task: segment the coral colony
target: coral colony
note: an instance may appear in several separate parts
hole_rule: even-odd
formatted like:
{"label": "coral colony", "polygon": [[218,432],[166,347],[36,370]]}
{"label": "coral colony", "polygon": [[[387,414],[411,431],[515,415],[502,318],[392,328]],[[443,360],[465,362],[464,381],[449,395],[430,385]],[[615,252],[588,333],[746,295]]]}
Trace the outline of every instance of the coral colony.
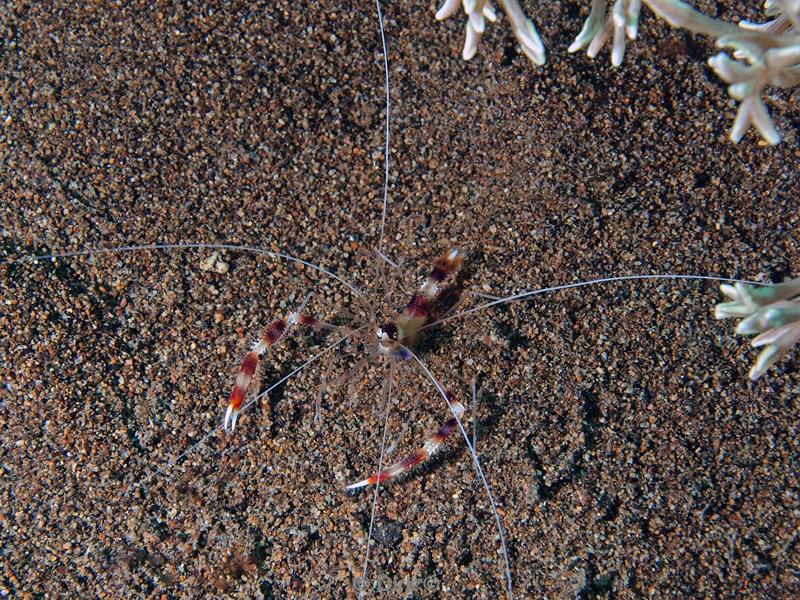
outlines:
{"label": "coral colony", "polygon": [[[800,0],[765,0],[765,12],[772,20],[760,24],[742,21],[737,25],[704,15],[680,0],[616,0],[609,12],[607,0],[592,0],[591,12],[578,36],[568,48],[569,53],[586,48],[589,57],[594,58],[611,38],[611,61],[613,66],[621,65],[628,40],[635,40],[638,34],[638,22],[642,3],[672,26],[715,38],[717,47],[732,50],[732,57],[724,51],[709,58],[709,64],[721,79],[727,83],[730,96],[739,102],[739,109],[729,137],[737,143],[752,124],[768,144],[780,143],[780,137],[762,101],[764,87],[789,88],[800,84]],[[438,21],[451,17],[462,4],[467,20],[463,58],[468,61],[475,55],[487,21],[494,22],[497,15],[488,0],[446,0],[436,15]],[[526,17],[517,0],[499,0],[523,53],[537,65],[545,64],[545,48],[532,22]]]}

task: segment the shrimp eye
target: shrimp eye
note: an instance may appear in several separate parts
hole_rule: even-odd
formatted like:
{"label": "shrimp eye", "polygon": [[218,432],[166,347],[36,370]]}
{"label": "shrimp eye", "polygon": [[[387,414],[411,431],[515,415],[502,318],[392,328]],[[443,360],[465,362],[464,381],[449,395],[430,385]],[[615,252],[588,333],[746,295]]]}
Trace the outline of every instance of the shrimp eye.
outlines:
{"label": "shrimp eye", "polygon": [[380,331],[382,335],[386,335],[391,341],[397,341],[398,337],[398,330],[396,326],[392,323],[388,323],[381,326]]}

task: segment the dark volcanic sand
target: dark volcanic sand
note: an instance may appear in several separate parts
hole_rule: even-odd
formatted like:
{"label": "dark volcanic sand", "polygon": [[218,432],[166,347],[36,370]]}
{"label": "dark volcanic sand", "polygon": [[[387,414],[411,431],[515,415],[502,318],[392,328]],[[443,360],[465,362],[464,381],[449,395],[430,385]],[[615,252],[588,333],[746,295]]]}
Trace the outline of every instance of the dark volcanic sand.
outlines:
{"label": "dark volcanic sand", "polygon": [[[523,3],[548,46],[548,65],[537,69],[518,53],[506,20],[490,27],[476,59],[462,63],[463,17],[436,25],[431,1],[386,2],[392,85],[392,172],[385,251],[403,267],[387,273],[394,289],[386,302],[368,252],[377,245],[383,177],[384,99],[382,60],[373,3],[276,1],[217,8],[138,2],[111,9],[85,2],[0,6],[2,255],[0,297],[2,479],[0,485],[0,594],[95,597],[354,597],[363,559],[372,493],[346,494],[343,487],[373,471],[378,457],[384,368],[375,363],[323,404],[323,426],[313,426],[313,404],[325,368],[315,366],[242,416],[235,437],[214,436],[203,450],[140,488],[134,484],[219,424],[238,363],[261,327],[313,290],[312,309],[329,318],[337,305],[364,314],[345,287],[327,277],[249,252],[222,252],[226,274],[202,268],[211,251],[147,251],[29,264],[8,264],[19,255],[154,242],[227,242],[279,249],[334,270],[361,288],[386,319],[403,307],[436,256],[453,243],[471,251],[463,289],[497,295],[611,274],[670,272],[772,278],[800,274],[798,90],[769,94],[768,105],[785,140],[776,148],[763,147],[752,130],[738,147],[726,139],[736,108],[707,64],[711,41],[671,29],[643,10],[640,40],[630,45],[622,69],[612,70],[606,49],[596,61],[565,51],[588,13],[589,2]],[[471,378],[479,378],[479,454],[501,509],[518,597],[788,597],[800,593],[798,351],[754,385],[745,375],[757,352],[711,314],[720,297],[715,283],[661,282],[614,284],[548,295],[509,309],[489,311],[443,326],[421,343],[424,360],[449,389],[466,398]],[[381,493],[368,590],[376,597],[499,597],[505,588],[493,519],[462,442],[431,466]],[[445,416],[444,402],[411,366],[398,374],[389,440],[404,432],[392,459],[412,448]],[[265,364],[262,389],[328,344],[333,338],[299,331]],[[702,2],[709,14],[755,16],[758,9]],[[331,380],[360,358],[340,355],[330,368]]]}

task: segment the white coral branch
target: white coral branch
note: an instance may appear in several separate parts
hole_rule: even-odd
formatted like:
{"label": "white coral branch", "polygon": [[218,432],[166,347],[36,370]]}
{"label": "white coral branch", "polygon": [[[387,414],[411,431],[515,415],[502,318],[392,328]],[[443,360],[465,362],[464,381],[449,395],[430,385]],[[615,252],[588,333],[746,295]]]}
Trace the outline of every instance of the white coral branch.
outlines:
{"label": "white coral branch", "polygon": [[588,47],[587,53],[590,58],[594,58],[613,34],[611,57],[612,65],[616,67],[621,66],[626,46],[626,39],[635,40],[638,34],[638,22],[641,6],[641,0],[616,0],[610,14],[606,16],[607,0],[593,0],[590,14],[585,23],[582,30],[567,50],[572,53]]}
{"label": "white coral branch", "polygon": [[511,23],[513,32],[522,50],[528,58],[538,65],[543,65],[546,61],[546,54],[544,46],[538,33],[535,27],[522,10],[517,0],[499,0],[502,6]]}
{"label": "white coral branch", "polygon": [[487,0],[447,0],[435,16],[436,20],[443,20],[451,16],[457,11],[459,4],[462,4],[467,17],[465,45],[462,54],[464,60],[470,60],[476,53],[481,37],[485,31],[486,21],[494,22],[497,18],[494,10]]}
{"label": "white coral branch", "polygon": [[774,286],[758,287],[738,283],[733,286],[725,284],[721,286],[721,290],[731,301],[718,304],[715,310],[716,319],[735,318],[743,318],[736,330],[736,334],[747,335],[760,334],[750,342],[755,348],[764,346],[749,374],[752,380],[758,379],[800,340],[800,278],[796,278]]}
{"label": "white coral branch", "polygon": [[776,16],[775,21],[783,19],[789,22],[796,32],[800,32],[800,0],[766,0],[764,8],[765,12],[768,16]]}
{"label": "white coral branch", "polygon": [[[467,17],[465,39],[462,55],[465,60],[470,60],[476,54],[481,37],[485,31],[486,21],[495,22],[496,14],[488,0],[446,0],[434,17],[438,20],[444,20],[455,14],[461,4]],[[511,24],[512,29],[522,50],[535,64],[540,65],[544,64],[546,59],[544,46],[533,24],[526,16],[516,0],[499,0]]]}
{"label": "white coral branch", "polygon": [[709,58],[709,63],[722,80],[729,84],[728,91],[733,98],[741,101],[736,119],[729,137],[736,143],[741,139],[751,124],[755,126],[765,141],[771,144],[779,143],[780,137],[761,99],[764,87],[768,85],[783,88],[790,87],[800,82],[800,44],[783,48],[772,48],[765,51],[734,36],[725,36],[718,41],[718,46],[731,48],[736,51],[734,55],[745,60],[735,61],[724,52]]}

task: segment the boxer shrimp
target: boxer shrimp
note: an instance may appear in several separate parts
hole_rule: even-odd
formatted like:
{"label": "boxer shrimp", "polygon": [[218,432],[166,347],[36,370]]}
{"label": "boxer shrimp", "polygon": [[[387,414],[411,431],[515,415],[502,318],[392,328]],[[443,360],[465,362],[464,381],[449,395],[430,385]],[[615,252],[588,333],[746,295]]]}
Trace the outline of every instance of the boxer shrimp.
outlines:
{"label": "boxer shrimp", "polygon": [[[5,477],[15,479],[6,531],[22,537],[45,531],[44,540],[24,539],[30,589],[61,586],[62,595],[80,589],[277,596],[340,595],[359,590],[370,520],[371,493],[346,494],[345,487],[377,471],[389,372],[376,362],[336,395],[322,394],[320,425],[313,422],[327,355],[260,400],[239,422],[234,436],[221,436],[179,462],[177,457],[222,423],[227,397],[251,335],[301,305],[307,293],[313,314],[340,327],[350,322],[335,315],[351,293],[338,281],[254,252],[210,250],[150,251],[7,269],[5,365],[13,369],[4,403]],[[478,378],[477,452],[499,501],[516,595],[595,595],[609,589],[664,589],[671,567],[692,555],[745,580],[755,551],[759,577],[788,577],[792,520],[780,516],[792,490],[769,492],[771,509],[762,509],[761,492],[732,467],[742,461],[750,472],[777,486],[791,461],[792,443],[776,421],[792,395],[792,368],[756,387],[744,387],[744,346],[710,318],[711,285],[664,281],[565,291],[558,302],[511,307],[431,327],[422,358],[446,389],[467,400],[470,378]],[[374,288],[369,297],[391,315],[413,296],[437,255],[454,245],[473,251],[466,291],[505,297],[519,290],[586,279],[598,273],[655,272],[655,265],[699,272],[729,271],[702,250],[726,245],[695,236],[696,215],[657,201],[643,207],[566,199],[592,175],[582,170],[556,207],[509,193],[505,158],[488,138],[463,168],[427,137],[412,132],[409,117],[397,146],[425,166],[397,182],[411,199],[392,205],[391,257],[404,257],[400,273],[381,259],[388,283],[404,282],[390,302]],[[506,585],[493,519],[462,441],[424,470],[381,492],[364,592],[383,597],[435,596],[450,593],[501,595]],[[363,182],[380,170],[354,165],[351,185],[325,187],[318,176],[306,194],[255,201],[248,174],[237,203],[204,189],[203,224],[176,239],[232,237],[253,241],[253,247],[284,248],[365,289],[382,278],[357,250],[375,237],[375,206],[353,207],[356,217],[339,221],[324,201],[363,197]],[[430,382],[412,369],[395,375],[387,441],[389,466],[448,419],[444,402]],[[44,217],[79,234],[76,245],[85,245],[83,201],[104,232],[103,208],[86,187],[74,192],[64,180],[66,218],[35,212],[9,253],[41,253]],[[297,330],[269,359],[259,392],[337,340]],[[525,98],[491,75],[474,82],[492,98],[466,114],[510,144],[515,127],[490,129],[507,100],[519,106]],[[156,195],[130,208],[145,223],[132,225],[122,240],[152,239],[149,230],[163,219],[181,226]],[[747,216],[731,211],[708,222],[730,245],[751,244]],[[439,67],[432,57],[400,70],[401,87],[413,76],[429,89]],[[357,160],[371,138],[341,127],[332,137]],[[732,524],[758,508],[774,526],[775,537]],[[769,259],[754,250],[731,270],[757,273]],[[616,197],[635,182],[634,168],[620,157],[615,166],[623,184]],[[275,116],[296,133],[305,114],[296,107]],[[466,192],[435,168],[435,160],[471,182]],[[344,351],[334,374],[346,373],[361,357]],[[229,232],[222,223],[251,221],[252,233]],[[640,234],[650,224],[670,223],[670,235]],[[766,448],[770,471],[761,473],[760,454],[750,448]],[[408,103],[414,118],[426,123],[426,108]],[[542,94],[543,85],[525,78],[526,93]],[[302,169],[311,179],[327,155]],[[368,110],[354,109],[353,121],[370,121]],[[507,53],[496,56],[496,68],[510,69]],[[776,161],[768,170],[779,186],[783,180]],[[538,190],[533,180],[520,179],[519,190]],[[341,312],[365,314],[357,300]],[[457,152],[468,153],[457,134],[452,134]],[[699,528],[704,544],[692,543],[690,534]],[[464,401],[471,438],[472,404]],[[524,149],[546,162],[534,143]],[[168,470],[138,486],[160,466]],[[275,157],[264,172],[280,172]],[[210,169],[217,185],[226,173]],[[247,152],[233,152],[243,166]],[[608,242],[608,230],[624,241]],[[333,53],[338,42],[325,38]]]}

